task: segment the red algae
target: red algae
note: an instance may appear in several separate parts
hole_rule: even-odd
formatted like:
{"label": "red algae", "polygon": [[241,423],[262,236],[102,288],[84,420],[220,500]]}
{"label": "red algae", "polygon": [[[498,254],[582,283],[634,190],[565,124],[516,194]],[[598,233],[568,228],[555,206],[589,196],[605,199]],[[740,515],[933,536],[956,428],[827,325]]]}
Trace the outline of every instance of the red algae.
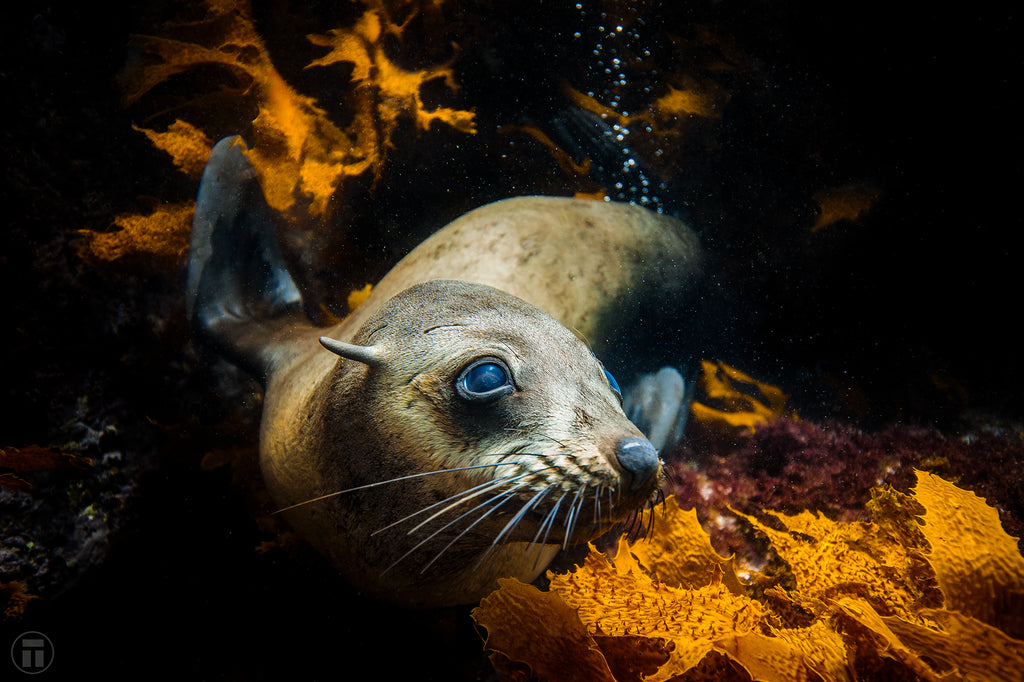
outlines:
{"label": "red algae", "polygon": [[681,462],[682,451],[669,454],[669,480],[665,493],[674,494],[683,506],[694,505],[703,519],[732,507],[739,510],[763,508],[793,513],[804,510],[819,511],[836,520],[851,521],[866,518],[865,504],[870,500],[870,489],[885,483],[904,491],[910,489],[914,468],[935,472],[996,502],[1007,531],[1019,537],[1024,530],[1024,443],[1019,434],[988,433],[970,436],[952,436],[933,429],[900,425],[869,433],[842,422],[819,423],[781,418],[760,423],[754,432],[725,441],[700,440],[696,462]]}

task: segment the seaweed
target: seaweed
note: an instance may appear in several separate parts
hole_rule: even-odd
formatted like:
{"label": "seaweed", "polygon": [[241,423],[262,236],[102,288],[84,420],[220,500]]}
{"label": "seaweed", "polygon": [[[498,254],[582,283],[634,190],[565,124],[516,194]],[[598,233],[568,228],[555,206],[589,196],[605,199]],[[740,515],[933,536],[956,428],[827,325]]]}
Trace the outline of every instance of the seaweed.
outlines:
{"label": "seaweed", "polygon": [[[467,134],[475,133],[474,112],[447,107],[429,107],[422,94],[428,83],[439,80],[452,92],[458,87],[449,63],[406,70],[389,57],[383,45],[399,41],[410,17],[422,11],[411,5],[372,2],[352,26],[306,36],[310,44],[331,49],[305,68],[333,68],[339,81],[346,81],[344,64],[351,65],[349,92],[338,113],[332,114],[314,98],[303,94],[284,79],[257,28],[248,3],[225,3],[203,2],[204,17],[165,26],[163,35],[135,35],[131,43],[140,56],[128,64],[119,77],[126,105],[133,105],[145,97],[160,100],[156,93],[192,73],[197,81],[178,93],[170,110],[192,112],[194,121],[177,118],[163,131],[135,126],[155,147],[167,153],[178,170],[197,180],[224,123],[215,126],[202,105],[215,94],[224,100],[218,112],[233,120],[231,133],[245,133],[250,139],[247,154],[256,170],[270,206],[302,227],[327,225],[336,203],[335,196],[345,184],[369,173],[376,184],[391,150],[395,148],[394,134],[402,122],[412,120],[417,131],[428,131],[435,122]],[[80,254],[89,261],[111,261],[136,253],[180,259],[186,251],[194,201],[184,201],[144,215],[119,215],[114,221],[119,230],[107,233],[81,229]],[[401,22],[393,14],[405,16]]]}
{"label": "seaweed", "polygon": [[[519,679],[666,680],[682,675],[705,676],[704,662],[716,667],[719,680],[861,680],[883,671],[891,679],[940,680],[1024,679],[1024,642],[1020,639],[1024,564],[1014,539],[1002,531],[996,510],[974,495],[926,472],[919,472],[912,496],[878,487],[870,522],[837,522],[809,512],[793,515],[777,514],[771,525],[752,516],[740,515],[754,532],[765,534],[782,562],[785,576],[748,569],[737,574],[731,561],[709,550],[709,537],[671,497],[653,532],[657,542],[629,545],[624,537],[611,560],[592,546],[582,566],[564,575],[549,574],[549,592],[508,579],[472,613],[475,621],[487,631],[486,645],[497,667],[515,672]],[[638,663],[623,673],[623,659]]]}

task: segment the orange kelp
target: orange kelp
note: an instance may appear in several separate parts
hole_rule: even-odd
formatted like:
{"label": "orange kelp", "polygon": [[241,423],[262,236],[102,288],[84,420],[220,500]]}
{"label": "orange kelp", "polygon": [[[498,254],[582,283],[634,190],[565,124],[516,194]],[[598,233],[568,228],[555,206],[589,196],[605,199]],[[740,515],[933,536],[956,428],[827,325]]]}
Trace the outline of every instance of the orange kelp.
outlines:
{"label": "orange kelp", "polygon": [[812,196],[818,207],[818,214],[814,224],[811,228],[811,232],[816,232],[830,226],[843,221],[856,222],[870,211],[879,196],[879,192],[876,188],[860,183],[853,183],[843,186],[819,190]]}
{"label": "orange kelp", "polygon": [[[377,178],[392,146],[392,133],[404,119],[425,132],[436,121],[468,134],[474,133],[474,112],[443,107],[428,110],[420,93],[426,83],[440,79],[452,90],[457,86],[449,64],[408,71],[391,62],[382,46],[386,38],[400,38],[418,6],[373,1],[353,26],[307,36],[309,42],[332,50],[305,68],[325,68],[341,62],[352,65],[350,94],[343,101],[337,118],[351,121],[342,128],[314,98],[297,92],[280,74],[255,26],[249,3],[228,3],[206,0],[203,19],[168,25],[163,36],[135,36],[132,43],[144,57],[132,62],[119,78],[128,106],[180,75],[205,69],[229,74],[234,83],[218,83],[216,97],[207,92],[195,92],[194,121],[176,120],[164,132],[138,127],[156,147],[168,153],[178,169],[198,179],[213,142],[200,122],[224,117],[234,121],[231,132],[248,133],[248,156],[256,170],[270,206],[298,221],[323,226],[331,215],[331,198],[347,180],[370,172]],[[186,250],[193,202],[185,202],[145,215],[125,215],[115,220],[122,229],[105,235],[83,230],[82,254],[93,259],[112,260],[134,252],[176,258]],[[392,9],[405,17],[401,23],[391,18]],[[203,102],[209,102],[215,111],[202,111]],[[180,101],[175,108],[189,109]]]}
{"label": "orange kelp", "polygon": [[926,472],[917,472],[918,483],[909,496],[888,488],[874,489],[871,522],[842,523],[808,512],[795,515],[739,516],[768,539],[781,567],[772,576],[749,568],[737,575],[732,559],[717,556],[692,512],[683,512],[670,497],[654,529],[654,542],[629,545],[622,539],[613,560],[593,549],[581,567],[566,575],[551,575],[548,593],[508,579],[474,611],[473,617],[487,632],[486,646],[498,666],[513,672],[512,679],[530,679],[530,673],[549,680],[579,679],[582,667],[590,680],[666,680],[682,674],[697,679],[712,673],[722,680],[846,680],[878,678],[901,680],[1024,680],[1024,641],[1020,640],[1024,565],[1015,540],[1000,528],[997,511],[972,494]]}
{"label": "orange kelp", "polygon": [[786,406],[788,398],[782,390],[770,384],[759,381],[737,369],[724,363],[701,360],[701,375],[698,382],[699,394],[691,407],[692,417],[701,427],[725,435],[748,433],[758,424],[782,416],[795,416]]}

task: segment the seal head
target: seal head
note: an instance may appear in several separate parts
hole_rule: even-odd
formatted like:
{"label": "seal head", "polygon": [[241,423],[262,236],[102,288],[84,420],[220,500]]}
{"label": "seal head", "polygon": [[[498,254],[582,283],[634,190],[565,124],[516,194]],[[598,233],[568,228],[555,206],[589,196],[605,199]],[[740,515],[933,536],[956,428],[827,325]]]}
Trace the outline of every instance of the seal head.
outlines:
{"label": "seal head", "polygon": [[392,298],[370,317],[349,343],[325,339],[323,345],[341,356],[305,404],[298,430],[289,427],[291,411],[267,405],[261,448],[264,478],[277,499],[289,519],[358,586],[373,594],[420,605],[475,602],[502,576],[533,580],[559,548],[592,539],[645,504],[660,487],[661,463],[653,447],[623,414],[618,387],[584,343],[545,312],[493,287],[459,281],[437,280],[413,286]]}

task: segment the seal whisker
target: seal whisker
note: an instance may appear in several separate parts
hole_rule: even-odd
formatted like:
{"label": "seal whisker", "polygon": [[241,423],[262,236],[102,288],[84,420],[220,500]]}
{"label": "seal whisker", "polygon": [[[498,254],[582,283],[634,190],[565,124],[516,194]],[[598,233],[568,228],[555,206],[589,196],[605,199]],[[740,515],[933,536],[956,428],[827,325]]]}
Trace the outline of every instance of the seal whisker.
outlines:
{"label": "seal whisker", "polygon": [[496,480],[486,481],[471,488],[461,491],[439,501],[429,505],[372,532],[371,536],[376,535],[424,513],[443,505],[450,505],[429,518],[418,526],[407,533],[411,533],[425,523],[449,510],[461,502],[500,486],[516,477],[511,475]]}
{"label": "seal whisker", "polygon": [[[540,453],[534,453],[511,450],[511,451],[500,453],[491,453],[486,456],[491,457],[497,457],[502,458],[514,456],[519,457],[519,456],[536,457],[546,457],[547,455]],[[494,466],[492,465],[477,465],[480,466]]]}
{"label": "seal whisker", "polygon": [[[633,511],[624,522],[623,531],[631,543],[646,539],[652,534],[655,520],[655,507],[656,503],[649,502],[648,504]],[[644,520],[645,511],[648,514],[646,523]]]}
{"label": "seal whisker", "polygon": [[637,516],[638,511],[634,510],[622,521],[622,533],[630,544],[637,540],[636,532]]}
{"label": "seal whisker", "polygon": [[655,517],[658,506],[664,506],[665,502],[665,496],[663,490],[660,488],[656,491],[655,496],[656,502],[652,502],[650,507],[651,515],[649,524],[645,538],[653,535],[653,530],[655,523]]}
{"label": "seal whisker", "polygon": [[570,538],[572,532],[579,513],[583,498],[581,497],[586,490],[586,486],[577,490],[575,495],[567,510],[566,519],[566,530],[564,539],[562,545],[563,550],[567,548],[569,544]]}
{"label": "seal whisker", "polygon": [[601,508],[600,497],[603,486],[603,484],[598,484],[595,490],[595,494],[594,501],[595,505],[594,516],[595,523],[599,528],[602,524],[602,512]]}
{"label": "seal whisker", "polygon": [[556,467],[551,466],[522,474],[506,476],[492,481],[487,481],[471,488],[459,492],[423,508],[372,532],[371,536],[378,534],[417,516],[443,505],[449,505],[436,512],[412,529],[406,533],[411,534],[430,521],[445,513],[460,504],[470,499],[507,483],[516,481],[542,471]]}
{"label": "seal whisker", "polygon": [[554,486],[550,485],[543,489],[527,502],[521,508],[498,534],[492,542],[491,545],[481,556],[474,567],[474,571],[499,544],[504,536],[512,530],[522,519],[530,509],[536,507]]}
{"label": "seal whisker", "polygon": [[[543,547],[547,542],[547,538],[562,501],[568,494],[568,490],[559,497],[551,511],[549,512],[544,521],[539,528],[533,540],[527,549],[527,553],[534,547],[542,531],[544,533],[543,538],[538,549],[537,557],[535,561],[535,567],[541,556]],[[548,487],[552,487],[556,484],[552,484]]]}
{"label": "seal whisker", "polygon": [[[382,574],[390,570],[419,548],[442,532],[466,517],[470,515],[494,501],[504,496],[508,498],[526,484],[520,484],[508,490],[501,492],[462,514],[439,528],[429,535],[420,541],[386,568],[383,570]],[[462,537],[465,533],[489,513],[492,509],[478,519],[455,538],[455,540]],[[421,573],[441,555],[439,554],[421,569]],[[454,541],[454,540],[442,550],[442,554]]]}
{"label": "seal whisker", "polygon": [[533,437],[537,437],[544,438],[560,445],[562,448],[569,449],[563,442],[553,437],[543,433],[540,433],[524,429],[512,427],[506,427],[504,431],[513,431],[527,434]]}
{"label": "seal whisker", "polygon": [[[511,477],[507,477],[494,481],[490,486],[479,490],[470,495],[465,496],[442,509],[437,511],[408,531],[407,534],[411,534],[418,530],[423,526],[461,504],[482,494],[507,483],[515,482],[528,477],[538,472],[531,471],[526,473]],[[552,466],[537,471],[541,471],[556,467]],[[420,513],[424,510],[421,510],[410,517]],[[449,500],[456,496],[452,496]]]}
{"label": "seal whisker", "polygon": [[456,542],[460,539],[475,526],[510,500],[514,498],[515,493],[526,484],[521,484],[503,492],[463,515],[463,517],[498,499],[504,497],[503,499],[481,515],[464,529],[443,548],[426,564],[422,568],[420,572],[423,573],[435,562]]}
{"label": "seal whisker", "polygon": [[326,494],[284,507],[270,513],[274,515],[305,505],[348,493],[411,479],[438,474],[501,466],[517,465],[521,462],[500,462],[498,463],[476,465],[416,473],[362,485]]}

